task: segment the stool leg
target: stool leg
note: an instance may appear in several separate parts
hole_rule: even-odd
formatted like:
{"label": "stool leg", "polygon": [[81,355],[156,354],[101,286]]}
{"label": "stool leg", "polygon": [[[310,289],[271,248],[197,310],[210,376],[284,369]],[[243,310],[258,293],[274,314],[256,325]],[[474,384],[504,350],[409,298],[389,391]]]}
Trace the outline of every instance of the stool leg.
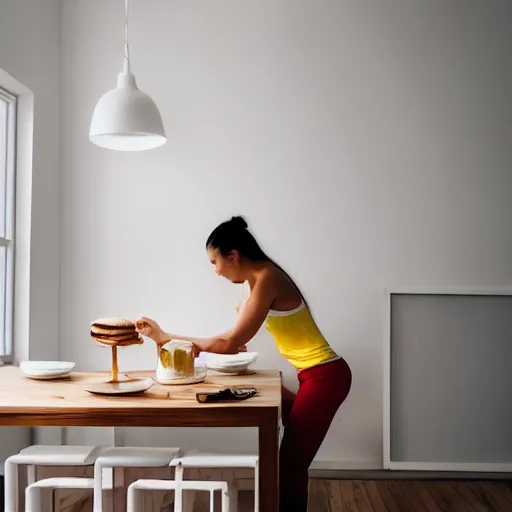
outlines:
{"label": "stool leg", "polygon": [[259,462],[256,462],[254,470],[254,512],[259,512]]}
{"label": "stool leg", "polygon": [[36,482],[36,471],[37,469],[35,465],[28,465],[27,468],[27,484],[30,485]]}
{"label": "stool leg", "polygon": [[41,493],[39,488],[36,487],[30,488],[28,486],[25,492],[26,503],[26,507],[25,512],[41,512],[42,510],[41,497]]}
{"label": "stool leg", "polygon": [[174,491],[174,512],[183,512],[183,490],[180,483],[178,481]]}
{"label": "stool leg", "polygon": [[5,491],[5,512],[18,512],[18,465],[14,463],[8,458],[5,463],[4,487]]}
{"label": "stool leg", "polygon": [[183,483],[184,469],[181,464],[178,464],[175,469],[175,475],[176,487],[174,493],[174,512],[183,512],[183,491],[181,485],[182,481]]}
{"label": "stool leg", "polygon": [[113,468],[113,505],[112,512],[124,512],[126,509],[126,488],[125,467],[118,466]]}
{"label": "stool leg", "polygon": [[[232,512],[237,510],[237,496],[235,495],[234,497],[229,495],[229,491],[228,489],[228,493],[221,492],[222,499],[221,504],[221,511],[224,512]],[[233,504],[235,504],[235,508],[233,508]],[[212,510],[213,512],[213,507]]]}
{"label": "stool leg", "polygon": [[139,489],[138,489],[133,485],[128,486],[127,507],[127,512],[142,512],[144,509],[144,505],[143,492]]}
{"label": "stool leg", "polygon": [[[214,491],[210,490],[210,512],[215,512],[215,508]],[[224,511],[222,512],[226,512],[228,511]],[[222,494],[224,494],[223,492]]]}
{"label": "stool leg", "polygon": [[222,492],[222,502],[224,507],[224,502],[226,502],[228,508],[228,512],[238,512],[238,491],[234,481],[228,481],[227,486],[228,484],[228,489],[227,494]]}
{"label": "stool leg", "polygon": [[102,512],[102,494],[103,490],[102,479],[103,466],[97,460],[94,466],[94,472],[93,503],[93,512]]}
{"label": "stool leg", "polygon": [[[184,491],[186,492],[175,490],[175,512],[193,512],[196,494],[195,491],[190,490]],[[175,481],[179,482],[184,480],[184,467],[179,463],[175,470]]]}

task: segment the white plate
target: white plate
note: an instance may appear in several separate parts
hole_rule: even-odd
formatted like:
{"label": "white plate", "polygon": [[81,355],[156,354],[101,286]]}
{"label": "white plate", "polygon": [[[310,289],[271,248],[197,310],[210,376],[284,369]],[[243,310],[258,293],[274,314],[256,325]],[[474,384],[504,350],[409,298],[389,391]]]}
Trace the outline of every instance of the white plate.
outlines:
{"label": "white plate", "polygon": [[206,379],[207,375],[207,370],[206,366],[201,366],[196,364],[195,369],[195,375],[191,377],[186,378],[172,379],[166,379],[155,377],[157,382],[163,385],[186,385],[198,383],[202,382]]}
{"label": "white plate", "polygon": [[221,372],[233,374],[246,372],[249,366],[255,362],[257,358],[257,352],[244,352],[237,354],[217,354],[205,352],[201,352],[198,359],[210,369]]}
{"label": "white plate", "polygon": [[70,377],[71,373],[67,371],[67,373],[54,374],[48,375],[39,375],[25,374],[26,377],[31,379],[38,380],[51,380],[62,379]]}
{"label": "white plate", "polygon": [[228,367],[224,366],[207,366],[210,370],[222,373],[231,374],[240,374],[245,373],[249,371],[248,365],[243,365],[245,366],[232,366]]}
{"label": "white plate", "polygon": [[219,366],[248,366],[256,361],[258,353],[256,352],[243,352],[236,354],[220,354],[205,352],[200,352],[198,359],[199,359],[208,366],[212,365]]}
{"label": "white plate", "polygon": [[122,380],[116,383],[108,382],[103,382],[91,384],[86,387],[85,390],[94,394],[109,395],[119,395],[143,392],[150,388],[155,384],[151,377],[143,377],[141,378],[129,378],[126,380]]}
{"label": "white plate", "polygon": [[28,377],[36,379],[44,379],[61,378],[68,375],[75,367],[75,362],[53,361],[22,361],[20,364],[20,370]]}

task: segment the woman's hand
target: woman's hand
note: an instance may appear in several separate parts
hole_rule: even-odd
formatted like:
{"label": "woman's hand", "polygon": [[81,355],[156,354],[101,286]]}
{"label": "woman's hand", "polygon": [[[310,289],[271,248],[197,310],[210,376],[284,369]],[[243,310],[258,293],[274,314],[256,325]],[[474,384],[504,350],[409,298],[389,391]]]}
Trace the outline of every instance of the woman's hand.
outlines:
{"label": "woman's hand", "polygon": [[158,343],[164,341],[165,333],[161,328],[157,322],[149,318],[145,317],[141,317],[135,321],[136,330],[140,335],[145,336],[153,340]]}

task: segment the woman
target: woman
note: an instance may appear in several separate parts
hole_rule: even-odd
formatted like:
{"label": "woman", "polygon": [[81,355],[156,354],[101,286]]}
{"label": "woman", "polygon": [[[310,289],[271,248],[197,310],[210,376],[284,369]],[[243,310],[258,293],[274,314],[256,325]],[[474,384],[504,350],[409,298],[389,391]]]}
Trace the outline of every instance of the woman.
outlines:
{"label": "woman", "polygon": [[[326,435],[335,414],[349,393],[352,379],[351,371],[345,360],[336,354],[325,339],[316,325],[302,295],[289,276],[264,253],[248,229],[243,217],[234,217],[229,221],[220,224],[209,236],[206,247],[211,262],[217,274],[235,283],[248,283],[251,291],[249,298],[240,309],[237,321],[231,331],[211,338],[192,338],[197,350],[226,354],[238,353],[254,337],[263,323],[274,337],[279,351],[298,371],[299,388],[296,395],[284,389],[282,419],[285,428],[280,450],[280,511],[306,512],[308,497],[308,469]],[[158,343],[183,337],[164,332],[154,320],[143,317],[136,322],[138,332]]]}

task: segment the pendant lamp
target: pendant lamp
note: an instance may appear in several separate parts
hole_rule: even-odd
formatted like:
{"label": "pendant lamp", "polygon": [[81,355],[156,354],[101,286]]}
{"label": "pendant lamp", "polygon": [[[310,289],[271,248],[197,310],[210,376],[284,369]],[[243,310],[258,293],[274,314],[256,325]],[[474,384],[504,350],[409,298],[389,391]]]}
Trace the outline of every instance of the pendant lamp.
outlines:
{"label": "pendant lamp", "polygon": [[167,141],[161,115],[154,101],[137,87],[135,76],[131,73],[128,40],[128,0],[125,0],[125,37],[123,71],[118,74],[117,87],[104,94],[99,100],[95,107],[92,117],[89,135],[90,141],[96,145],[104,148],[122,151],[140,151],[159,147]]}

